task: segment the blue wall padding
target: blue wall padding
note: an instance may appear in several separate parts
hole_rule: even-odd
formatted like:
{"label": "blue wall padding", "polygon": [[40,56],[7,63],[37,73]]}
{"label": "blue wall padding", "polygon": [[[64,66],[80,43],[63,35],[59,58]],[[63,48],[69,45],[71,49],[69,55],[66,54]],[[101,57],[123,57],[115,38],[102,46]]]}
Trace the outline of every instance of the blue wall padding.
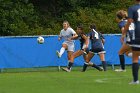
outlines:
{"label": "blue wall padding", "polygon": [[[0,68],[22,68],[35,67],[54,66],[66,66],[67,64],[67,58],[66,51],[63,55],[62,58],[59,59],[56,55],[56,50],[60,50],[61,46],[63,41],[58,42],[58,36],[44,36],[45,40],[45,43],[43,44],[38,44],[37,41],[37,37],[0,37]],[[105,43],[106,56],[106,60],[108,64],[119,64],[119,61],[118,52],[121,47],[120,39],[120,35],[105,35],[106,42]],[[77,58],[76,57],[74,65],[77,66],[82,66],[84,61],[82,56]],[[93,62],[99,65],[101,64],[101,62],[98,55],[95,55],[91,62]],[[79,44],[79,40],[76,40],[75,43],[76,48],[74,49],[78,50],[80,48]],[[126,64],[131,64],[131,58],[126,57]]]}

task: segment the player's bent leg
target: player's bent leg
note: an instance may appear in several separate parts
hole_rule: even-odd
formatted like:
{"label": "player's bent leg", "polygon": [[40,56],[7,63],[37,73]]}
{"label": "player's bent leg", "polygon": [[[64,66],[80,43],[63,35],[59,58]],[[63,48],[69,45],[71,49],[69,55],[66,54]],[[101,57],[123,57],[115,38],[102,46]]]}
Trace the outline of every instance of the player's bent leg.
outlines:
{"label": "player's bent leg", "polygon": [[73,51],[68,51],[68,58],[69,62],[67,67],[69,71],[70,69],[71,71],[72,65],[73,67],[73,62],[70,61],[70,59],[73,53]]}
{"label": "player's bent leg", "polygon": [[93,57],[94,55],[94,53],[90,51],[87,55],[84,56],[84,59],[88,64]]}
{"label": "player's bent leg", "polygon": [[79,50],[75,52],[71,55],[70,61],[73,62],[74,62],[74,59],[82,55],[83,53],[83,51]]}
{"label": "player's bent leg", "polygon": [[70,61],[70,59],[73,53],[73,51],[68,51],[67,54],[69,55],[67,55],[69,62],[68,61],[68,66],[64,68],[61,69],[67,72],[70,72],[73,65],[73,62]]}
{"label": "player's bent leg", "polygon": [[95,68],[100,71],[103,71],[103,69],[95,64],[91,62],[89,62],[89,66],[91,66]]}
{"label": "player's bent leg", "polygon": [[62,44],[62,49],[61,47],[60,52],[58,51],[56,51],[56,53],[59,59],[60,57],[61,59],[62,54],[64,53],[68,46],[66,45],[68,44]]}
{"label": "player's bent leg", "polygon": [[124,53],[126,53],[126,52],[131,50],[130,46],[128,46],[128,45],[124,43],[121,48],[119,52],[120,66],[122,67],[120,69],[116,69],[115,71],[120,72],[125,72],[126,71],[125,68],[125,60]]}
{"label": "player's bent leg", "polygon": [[88,54],[84,56],[85,61],[83,67],[82,72],[85,72],[87,68],[87,66],[88,66],[90,61],[94,55],[94,53],[90,52]]}
{"label": "player's bent leg", "polygon": [[70,72],[74,62],[74,59],[79,56],[83,54],[84,53],[80,50],[77,51],[71,55],[70,60],[68,64],[68,67],[67,68],[63,68],[61,69],[67,72]]}

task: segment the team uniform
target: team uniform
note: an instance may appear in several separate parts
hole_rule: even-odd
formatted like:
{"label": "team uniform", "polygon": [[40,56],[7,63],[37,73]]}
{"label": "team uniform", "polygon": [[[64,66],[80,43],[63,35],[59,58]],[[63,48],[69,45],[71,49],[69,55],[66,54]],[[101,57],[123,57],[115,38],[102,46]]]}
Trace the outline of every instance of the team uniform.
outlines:
{"label": "team uniform", "polygon": [[[115,71],[120,72],[126,72],[125,67],[125,58],[124,53],[129,56],[132,56],[132,51],[130,46],[133,34],[134,30],[134,23],[131,23],[130,27],[129,25],[129,30],[127,31],[125,39],[121,48],[119,51],[119,55],[120,63],[121,68],[120,69],[116,69]],[[124,28],[127,22],[127,19],[122,19],[118,24],[118,26],[120,29],[121,30]]]}
{"label": "team uniform", "polygon": [[89,49],[88,49],[86,44],[84,43],[86,42],[84,38],[82,37],[83,35],[87,36],[88,35],[81,33],[83,34],[79,34],[78,37],[78,38],[80,42],[80,50],[84,51],[85,53],[86,51],[86,55],[88,53]]}
{"label": "team uniform", "polygon": [[85,62],[83,66],[83,73],[86,69],[88,64],[91,63],[90,61],[93,56],[94,56],[93,53],[95,54],[99,54],[100,56],[100,57],[101,61],[102,61],[103,69],[101,69],[101,68],[96,66],[95,68],[99,70],[100,71],[104,70],[104,71],[108,70],[106,68],[106,60],[105,62],[104,58],[101,58],[102,57],[104,57],[100,55],[103,55],[104,55],[105,52],[103,44],[102,39],[104,39],[104,38],[101,33],[98,32],[93,29],[92,30],[88,35],[89,39],[90,39],[91,45],[90,52],[88,54],[88,61]]}
{"label": "team uniform", "polygon": [[128,9],[128,18],[132,18],[134,21],[135,28],[132,38],[132,42],[131,47],[132,45],[132,50],[139,51],[140,51],[140,4],[137,4],[133,6]]}
{"label": "team uniform", "polygon": [[104,46],[102,40],[103,39],[104,39],[103,35],[102,34],[98,32],[93,29],[88,35],[90,39],[91,43],[91,47],[90,51],[94,53],[100,54],[101,53],[105,53]]}
{"label": "team uniform", "polygon": [[76,33],[73,29],[69,27],[66,31],[63,29],[62,29],[60,33],[60,37],[64,39],[63,45],[64,44],[66,44],[68,47],[67,51],[73,51],[74,53],[74,48],[75,50],[74,45],[74,40],[69,40],[69,38],[70,38],[74,35],[72,34],[76,34]]}
{"label": "team uniform", "polygon": [[134,26],[135,24],[135,29],[133,34],[131,43],[133,54],[135,54],[135,56],[133,56],[132,72],[133,77],[133,81],[128,84],[139,84],[138,76],[140,76],[138,74],[139,70],[139,66],[137,58],[138,56],[137,52],[138,54],[140,50],[140,3],[139,5],[140,1],[136,1],[139,3],[133,6],[128,9],[128,18],[133,20]]}
{"label": "team uniform", "polygon": [[[124,44],[125,43],[129,45],[131,44],[132,38],[134,34],[132,33],[134,33],[134,29],[135,29],[134,23],[131,23],[130,27],[129,25],[129,29],[126,34],[125,40]],[[125,28],[125,26],[127,22],[127,20],[125,19],[121,21],[121,23],[120,21],[118,25],[121,30],[124,26]]]}

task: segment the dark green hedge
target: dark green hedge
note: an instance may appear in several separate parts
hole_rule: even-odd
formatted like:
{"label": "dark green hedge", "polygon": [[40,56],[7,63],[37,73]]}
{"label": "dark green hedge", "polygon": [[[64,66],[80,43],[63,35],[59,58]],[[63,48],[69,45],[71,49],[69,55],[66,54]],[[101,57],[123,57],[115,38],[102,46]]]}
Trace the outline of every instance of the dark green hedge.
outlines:
{"label": "dark green hedge", "polygon": [[85,31],[88,32],[88,28],[90,23],[96,23],[98,30],[102,32],[103,33],[118,33],[120,32],[115,21],[115,15],[117,10],[123,9],[127,10],[128,7],[134,3],[134,1],[132,0],[0,0],[0,34],[1,36],[14,35],[30,35],[51,34],[59,34],[59,33],[62,28],[62,23],[64,20],[68,20],[73,28],[76,29],[77,24],[83,24],[84,28],[85,26]]}

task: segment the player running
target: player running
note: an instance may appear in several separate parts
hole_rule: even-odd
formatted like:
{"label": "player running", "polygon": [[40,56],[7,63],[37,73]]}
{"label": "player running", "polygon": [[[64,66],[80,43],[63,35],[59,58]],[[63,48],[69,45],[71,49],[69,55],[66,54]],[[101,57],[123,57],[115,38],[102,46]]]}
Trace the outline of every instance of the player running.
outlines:
{"label": "player running", "polygon": [[[130,24],[129,29],[126,35],[125,40],[123,39],[125,38],[121,39],[122,46],[120,50],[119,51],[119,56],[121,68],[120,69],[116,69],[115,71],[120,72],[125,72],[126,71],[125,68],[125,59],[124,54],[125,54],[130,57],[132,57],[132,51],[130,46],[128,45],[132,43],[129,41],[131,41],[134,29],[134,25],[132,22],[131,25]],[[116,14],[116,18],[117,16],[116,20],[118,23],[118,25],[122,33],[124,32],[124,28],[127,22],[127,18],[128,16],[127,12],[123,10],[119,10]]]}
{"label": "player running", "polygon": [[[80,56],[83,55],[83,57],[86,61],[88,50],[89,40],[85,33],[84,34],[83,27],[82,26],[78,26],[77,28],[77,32],[78,36],[74,39],[79,39],[80,43],[80,50],[78,50],[74,53],[73,54],[70,59],[70,61],[67,68],[62,68],[64,71],[69,72],[71,71],[72,66],[74,62],[74,60],[75,58]],[[92,68],[93,67],[99,70],[100,72],[102,69],[94,64],[92,64]]]}
{"label": "player running", "polygon": [[86,61],[84,64],[83,68],[83,72],[85,72],[87,67],[87,66],[92,65],[93,65],[91,61],[90,63],[90,61],[94,55],[94,54],[98,54],[100,58],[101,62],[102,60],[103,70],[106,71],[107,70],[106,65],[107,67],[105,59],[105,53],[104,46],[103,45],[105,41],[101,33],[100,33],[96,31],[96,27],[95,24],[91,24],[90,27],[91,31],[88,36],[88,37],[90,40],[91,44],[91,48],[87,56]]}
{"label": "player running", "polygon": [[132,39],[131,43],[133,56],[132,57],[133,62],[132,67],[132,72],[133,78],[132,82],[128,83],[131,84],[139,84],[138,75],[139,67],[138,60],[139,62],[140,50],[140,0],[135,0],[136,2],[136,4],[130,7],[129,6],[128,13],[128,20],[126,25],[124,29],[123,36],[122,38],[125,36],[128,31],[129,27],[131,24],[132,23],[136,24],[135,25],[135,31],[134,29]]}
{"label": "player running", "polygon": [[[74,51],[74,46],[75,48],[74,44],[74,40],[71,39],[74,38],[78,36],[75,31],[71,28],[68,21],[64,21],[63,24],[63,28],[60,33],[58,40],[61,41],[59,40],[64,39],[65,40],[62,45],[62,49],[61,47],[60,51],[61,52],[57,51],[56,52],[57,55],[60,59],[62,55],[65,51],[66,50],[67,50],[68,56],[67,55],[68,59],[68,63],[70,60],[70,58]],[[69,64],[71,64],[70,62]]]}

